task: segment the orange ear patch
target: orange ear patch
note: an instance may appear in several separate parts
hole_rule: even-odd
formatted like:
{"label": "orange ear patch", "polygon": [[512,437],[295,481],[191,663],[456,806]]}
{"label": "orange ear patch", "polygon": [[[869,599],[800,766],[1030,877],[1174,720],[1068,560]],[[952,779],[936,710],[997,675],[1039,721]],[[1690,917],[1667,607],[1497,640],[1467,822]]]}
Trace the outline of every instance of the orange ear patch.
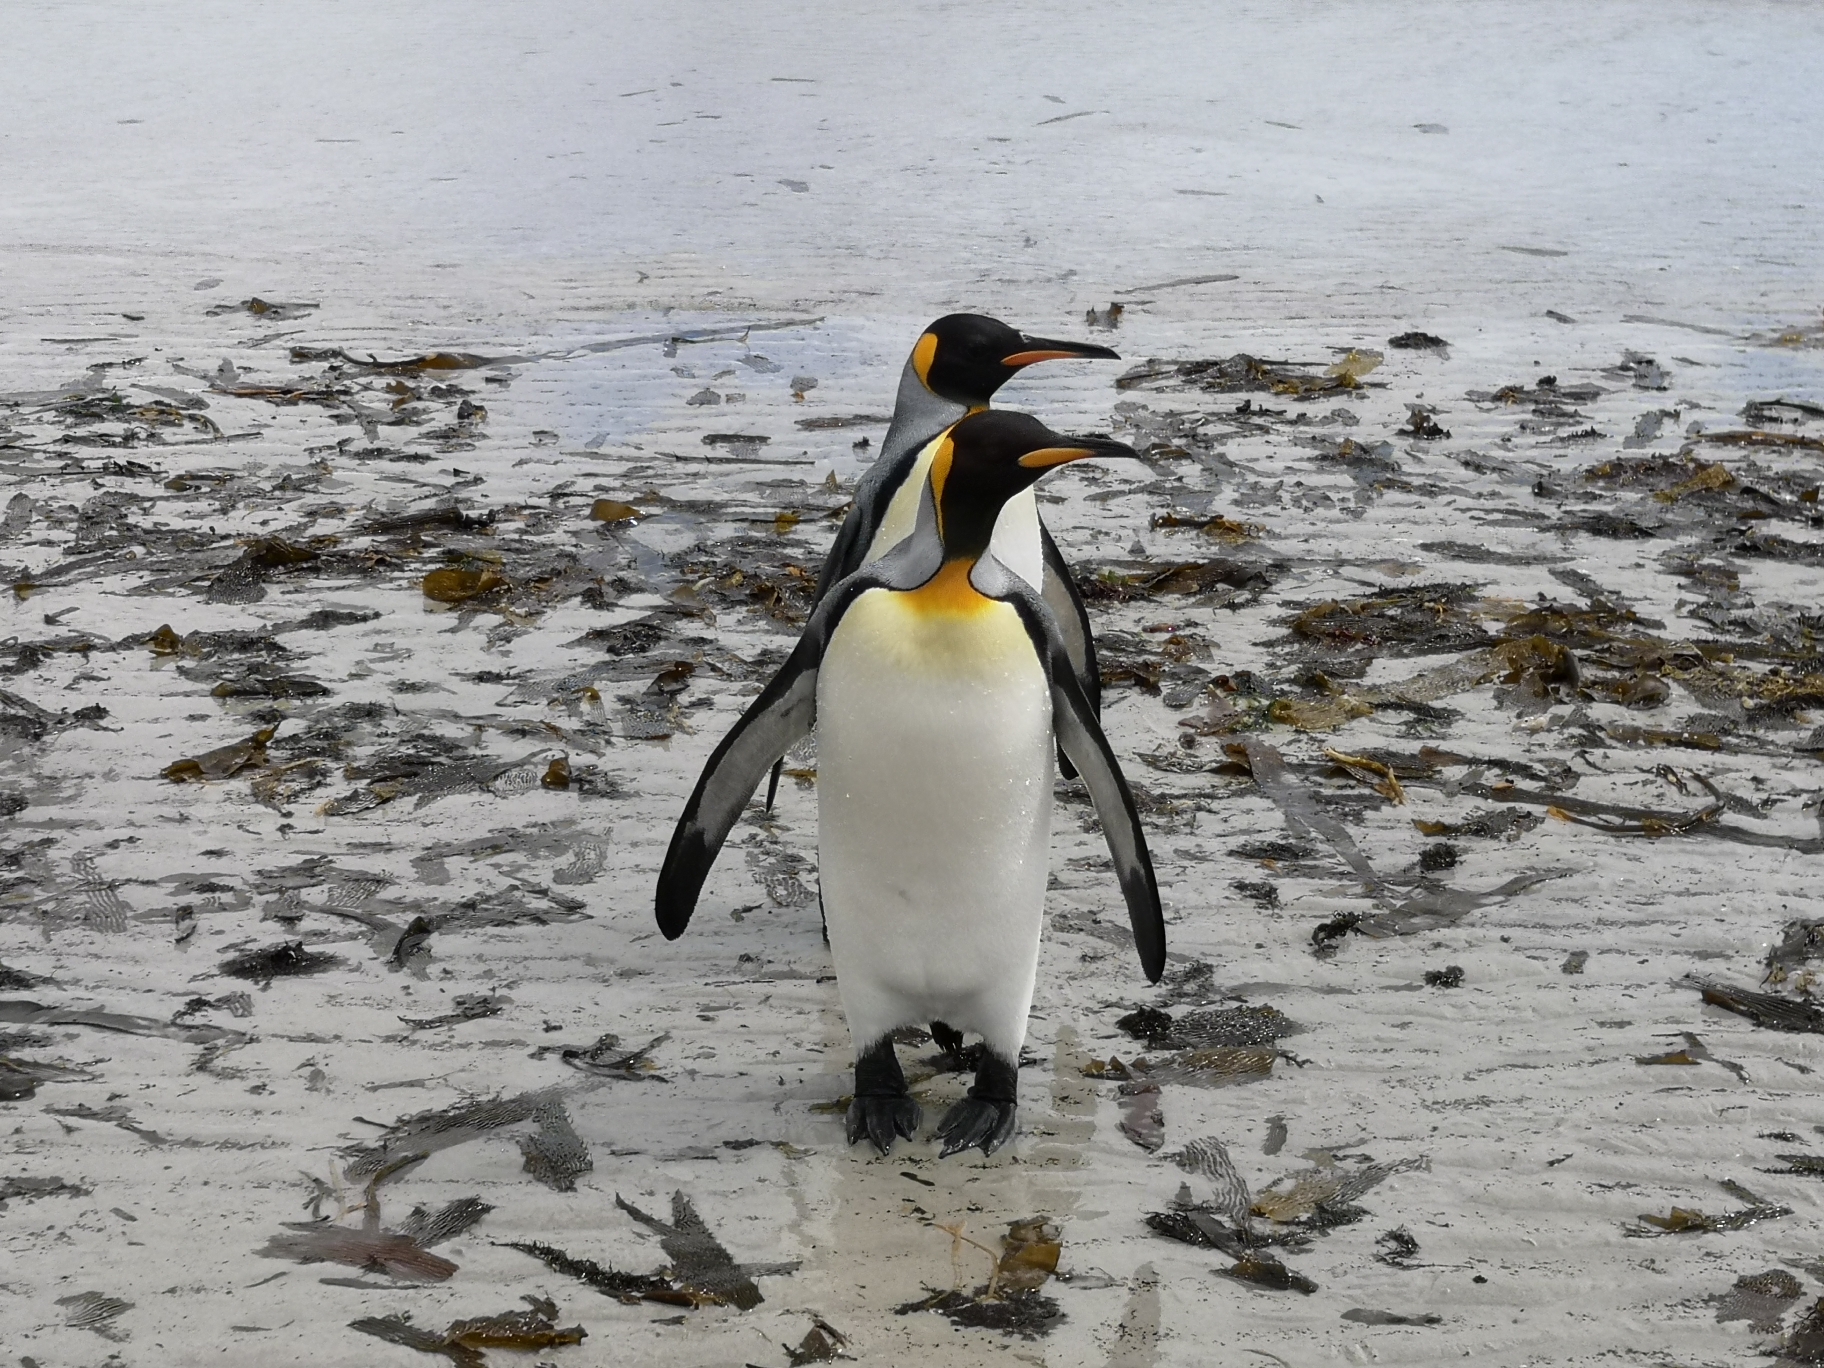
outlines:
{"label": "orange ear patch", "polygon": [[925,333],[919,339],[914,348],[912,355],[912,365],[919,379],[929,389],[929,372],[935,358],[939,341],[934,334]]}

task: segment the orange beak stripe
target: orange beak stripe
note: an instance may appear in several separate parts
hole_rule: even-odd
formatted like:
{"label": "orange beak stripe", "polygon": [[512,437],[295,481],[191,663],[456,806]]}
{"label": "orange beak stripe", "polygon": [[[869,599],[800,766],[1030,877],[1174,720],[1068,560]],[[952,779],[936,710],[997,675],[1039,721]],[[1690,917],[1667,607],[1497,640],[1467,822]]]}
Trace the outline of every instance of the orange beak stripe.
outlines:
{"label": "orange beak stripe", "polygon": [[1002,364],[1011,368],[1017,368],[1043,361],[1065,359],[1087,359],[1072,351],[1051,349],[1041,349],[1018,352],[1003,358]]}
{"label": "orange beak stripe", "polygon": [[1099,454],[1092,449],[1067,447],[1034,449],[1018,458],[1018,464],[1026,468],[1041,469],[1092,457]]}

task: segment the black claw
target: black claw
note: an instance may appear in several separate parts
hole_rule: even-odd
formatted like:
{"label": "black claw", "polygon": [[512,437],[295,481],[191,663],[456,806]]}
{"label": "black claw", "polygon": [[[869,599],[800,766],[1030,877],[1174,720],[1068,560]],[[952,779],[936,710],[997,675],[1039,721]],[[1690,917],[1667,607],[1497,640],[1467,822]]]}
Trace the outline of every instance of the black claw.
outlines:
{"label": "black claw", "polygon": [[1016,1128],[1017,1109],[1015,1104],[970,1097],[966,1097],[950,1109],[937,1128],[937,1136],[943,1143],[940,1157],[948,1157],[967,1149],[979,1146],[985,1154],[991,1154],[1012,1136]]}
{"label": "black claw", "polygon": [[887,1036],[859,1054],[855,1071],[855,1094],[847,1113],[846,1130],[848,1143],[852,1145],[866,1135],[883,1155],[889,1153],[895,1137],[914,1138],[922,1121],[922,1109],[909,1095],[891,1038]]}
{"label": "black claw", "polygon": [[964,1034],[942,1021],[932,1021],[929,1026],[933,1040],[940,1051],[961,1059],[964,1047]]}
{"label": "black claw", "polygon": [[914,1139],[922,1121],[922,1109],[910,1096],[894,1097],[857,1097],[853,1099],[847,1114],[847,1141],[852,1145],[865,1135],[882,1155],[888,1154],[896,1137]]}
{"label": "black claw", "polygon": [[937,1127],[937,1136],[944,1142],[940,1157],[947,1157],[973,1147],[980,1147],[985,1154],[991,1154],[1012,1137],[1016,1129],[1017,1066],[985,1049],[976,1080],[967,1096],[952,1107]]}

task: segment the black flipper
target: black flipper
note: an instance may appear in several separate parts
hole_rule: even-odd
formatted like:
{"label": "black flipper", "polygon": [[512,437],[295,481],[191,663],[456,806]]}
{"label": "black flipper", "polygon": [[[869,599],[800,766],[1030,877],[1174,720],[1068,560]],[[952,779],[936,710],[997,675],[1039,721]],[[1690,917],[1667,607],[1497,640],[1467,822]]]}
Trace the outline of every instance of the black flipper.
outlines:
{"label": "black flipper", "polygon": [[828,638],[849,604],[882,581],[872,574],[852,576],[811,618],[790,657],[712,753],[676,827],[657,883],[656,906],[658,925],[667,939],[676,939],[688,925],[707,874],[727,836],[770,767],[815,727],[817,677]]}
{"label": "black flipper", "polygon": [[910,1096],[891,1036],[886,1036],[858,1054],[855,1070],[855,1090],[846,1118],[847,1141],[851,1146],[865,1135],[884,1156],[889,1152],[896,1137],[914,1139],[922,1120],[922,1109]]}
{"label": "black flipper", "polygon": [[820,570],[814,603],[820,602],[836,584],[859,568],[877,530],[885,508],[872,499],[868,481],[857,488],[856,495]]}
{"label": "black flipper", "polygon": [[667,939],[676,939],[687,927],[705,879],[728,834],[769,768],[788,748],[810,732],[815,722],[816,687],[823,641],[807,632],[783,667],[714,750],[679,820],[660,873],[656,896],[657,924]]}
{"label": "black flipper", "polygon": [[[814,610],[792,654],[711,755],[674,831],[660,874],[655,901],[658,925],[667,939],[676,939],[688,925],[707,874],[729,833],[770,767],[815,726],[817,679],[826,645],[849,606],[870,589],[913,587],[926,581],[941,563],[942,550],[934,535],[913,538],[860,573],[849,576]],[[928,488],[920,512],[920,528],[936,524]]]}
{"label": "black flipper", "polygon": [[1086,609],[1070,569],[1057,545],[1041,519],[1040,528],[1045,572],[1041,595],[1056,620],[1074,671],[1093,712],[1099,719],[1101,700],[1099,666],[1094,640]]}
{"label": "black flipper", "polygon": [[1054,727],[1061,747],[1069,754],[1089,789],[1127,906],[1141,964],[1149,982],[1158,983],[1166,963],[1166,936],[1156,879],[1132,795],[1096,717],[1073,674],[1066,669],[1053,674]]}
{"label": "black flipper", "polygon": [[[1100,679],[1095,647],[1085,608],[1067,563],[1041,518],[1040,527],[1043,561],[1041,596],[1057,621],[1073,670],[1098,717],[1100,709]],[[1058,752],[1059,772],[1066,780],[1075,780],[1079,773],[1061,747]]]}
{"label": "black flipper", "polygon": [[1165,966],[1166,949],[1163,916],[1153,868],[1132,795],[1089,701],[1070,663],[1062,636],[1046,606],[1006,571],[997,597],[1005,598],[1019,610],[1035,648],[1048,663],[1053,703],[1053,724],[1058,746],[1069,756],[1090,792],[1126,903],[1141,963],[1149,982],[1158,982]]}
{"label": "black flipper", "polygon": [[991,1154],[1014,1135],[1017,1118],[1017,1065],[985,1048],[975,1081],[964,1099],[952,1106],[938,1125],[936,1132],[943,1145],[940,1157],[946,1157],[972,1147],[980,1147],[985,1154]]}

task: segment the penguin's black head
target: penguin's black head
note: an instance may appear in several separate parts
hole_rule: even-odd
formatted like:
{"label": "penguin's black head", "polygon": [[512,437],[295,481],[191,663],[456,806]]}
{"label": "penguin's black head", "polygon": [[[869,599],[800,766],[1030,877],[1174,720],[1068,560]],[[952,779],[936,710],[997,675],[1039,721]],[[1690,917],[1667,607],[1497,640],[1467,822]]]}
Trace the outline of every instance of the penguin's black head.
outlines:
{"label": "penguin's black head", "polygon": [[986,407],[995,392],[1021,368],[1042,360],[1082,358],[1119,358],[1112,349],[1091,344],[1052,340],[1025,335],[997,320],[983,315],[958,313],[939,318],[923,332],[912,352],[912,365],[923,385],[940,397],[973,409]]}
{"label": "penguin's black head", "polygon": [[1001,509],[1010,498],[1033,485],[1051,467],[1091,457],[1119,456],[1139,459],[1132,448],[1106,437],[1062,437],[1028,414],[1004,410],[984,410],[962,418],[941,437],[931,465],[930,480],[946,561],[978,559],[986,551]]}

